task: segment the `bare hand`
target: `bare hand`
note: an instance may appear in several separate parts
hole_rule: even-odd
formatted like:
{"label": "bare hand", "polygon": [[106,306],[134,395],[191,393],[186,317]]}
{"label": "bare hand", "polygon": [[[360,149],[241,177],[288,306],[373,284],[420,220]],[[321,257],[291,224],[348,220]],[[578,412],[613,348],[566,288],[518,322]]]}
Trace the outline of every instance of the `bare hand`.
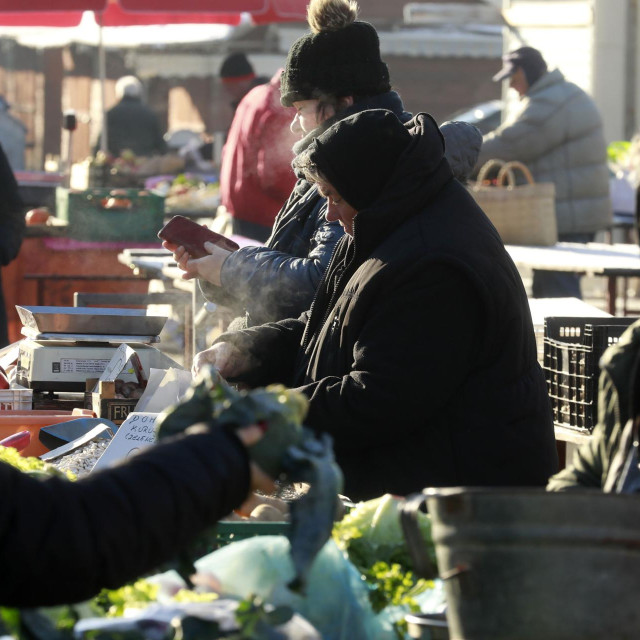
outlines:
{"label": "bare hand", "polygon": [[[264,493],[272,493],[275,489],[274,481],[259,467],[254,463],[250,462],[251,482],[251,491],[259,490]],[[236,434],[246,447],[250,447],[261,439],[263,435],[262,429],[256,425],[248,425],[237,430]],[[249,499],[252,498],[250,493]]]}
{"label": "bare hand", "polygon": [[173,253],[173,257],[179,268],[185,272],[181,278],[186,280],[196,278],[200,278],[208,281],[217,286],[221,285],[220,276],[223,264],[226,258],[232,253],[210,242],[205,242],[204,247],[210,254],[198,259],[192,258],[183,246],[179,246],[163,240],[163,247],[167,249]]}
{"label": "bare hand", "polygon": [[192,373],[194,377],[198,375],[200,369],[209,364],[215,367],[223,378],[235,377],[249,370],[252,364],[252,360],[249,354],[241,350],[233,344],[225,342],[220,342],[205,350],[196,354],[192,367]]}

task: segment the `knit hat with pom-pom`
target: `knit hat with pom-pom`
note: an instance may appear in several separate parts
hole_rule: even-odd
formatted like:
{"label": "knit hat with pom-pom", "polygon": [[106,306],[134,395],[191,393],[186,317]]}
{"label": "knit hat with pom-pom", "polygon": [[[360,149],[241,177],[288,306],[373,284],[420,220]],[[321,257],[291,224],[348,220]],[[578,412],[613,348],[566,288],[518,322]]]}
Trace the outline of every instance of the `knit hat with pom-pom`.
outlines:
{"label": "knit hat with pom-pom", "polygon": [[353,96],[361,97],[381,94],[391,90],[387,65],[381,60],[378,34],[370,23],[356,20],[358,8],[354,0],[311,0],[308,6],[307,16],[311,32],[298,39],[290,49],[281,81],[281,101],[284,106],[292,106],[293,102],[330,96],[336,97]]}

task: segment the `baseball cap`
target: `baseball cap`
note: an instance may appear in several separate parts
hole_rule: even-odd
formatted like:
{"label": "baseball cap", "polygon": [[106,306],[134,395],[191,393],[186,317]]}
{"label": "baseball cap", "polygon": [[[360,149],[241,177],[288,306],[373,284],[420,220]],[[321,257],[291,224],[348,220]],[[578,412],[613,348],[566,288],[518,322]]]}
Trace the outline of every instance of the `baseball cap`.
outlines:
{"label": "baseball cap", "polygon": [[497,74],[493,76],[493,81],[498,82],[512,75],[518,67],[523,68],[529,84],[533,84],[547,69],[547,65],[540,51],[532,47],[525,46],[508,53],[503,56],[503,67]]}

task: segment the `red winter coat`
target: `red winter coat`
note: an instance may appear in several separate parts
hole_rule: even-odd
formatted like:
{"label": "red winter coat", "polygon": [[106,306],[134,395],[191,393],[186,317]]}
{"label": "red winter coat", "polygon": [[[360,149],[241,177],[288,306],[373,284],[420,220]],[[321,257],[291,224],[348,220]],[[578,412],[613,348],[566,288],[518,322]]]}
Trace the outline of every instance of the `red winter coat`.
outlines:
{"label": "red winter coat", "polygon": [[282,107],[280,103],[280,69],[268,83],[255,87],[241,101],[236,110],[223,152],[220,182],[221,202],[233,217],[256,224],[271,227],[278,212],[288,197],[295,183],[295,176],[291,167],[293,156],[292,147],[297,138],[291,133],[289,126],[295,114],[295,109]]}

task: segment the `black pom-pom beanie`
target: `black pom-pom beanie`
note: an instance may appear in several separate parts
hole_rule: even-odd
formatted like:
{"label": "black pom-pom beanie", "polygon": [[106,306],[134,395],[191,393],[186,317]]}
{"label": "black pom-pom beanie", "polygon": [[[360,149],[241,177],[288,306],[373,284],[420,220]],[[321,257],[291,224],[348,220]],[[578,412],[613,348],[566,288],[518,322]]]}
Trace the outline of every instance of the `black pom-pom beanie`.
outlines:
{"label": "black pom-pom beanie", "polygon": [[342,28],[305,34],[294,43],[289,51],[281,81],[281,101],[284,106],[292,106],[293,102],[320,98],[324,95],[339,97],[350,96],[374,96],[391,90],[388,67],[381,59],[377,32],[371,24],[361,21],[355,21]]}

